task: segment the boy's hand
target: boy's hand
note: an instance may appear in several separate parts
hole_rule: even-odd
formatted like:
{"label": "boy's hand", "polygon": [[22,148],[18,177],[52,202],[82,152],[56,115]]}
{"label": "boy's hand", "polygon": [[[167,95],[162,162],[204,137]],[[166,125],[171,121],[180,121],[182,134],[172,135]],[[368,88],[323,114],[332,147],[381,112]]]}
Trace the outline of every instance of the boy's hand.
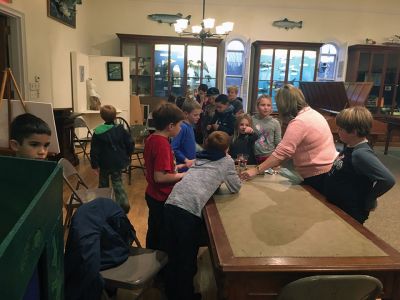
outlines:
{"label": "boy's hand", "polygon": [[176,164],[176,169],[180,170],[180,169],[188,167],[185,165],[187,164],[178,164],[177,166]]}
{"label": "boy's hand", "polygon": [[211,125],[207,125],[206,129],[209,130],[211,129]]}
{"label": "boy's hand", "polygon": [[213,124],[211,125],[214,131],[218,130],[219,126],[218,124]]}
{"label": "boy's hand", "polygon": [[192,167],[193,163],[194,165],[195,160],[193,159],[194,160],[185,159],[185,166],[188,168]]}
{"label": "boy's hand", "polygon": [[248,134],[252,134],[254,131],[252,127],[249,126],[245,128],[245,133]]}

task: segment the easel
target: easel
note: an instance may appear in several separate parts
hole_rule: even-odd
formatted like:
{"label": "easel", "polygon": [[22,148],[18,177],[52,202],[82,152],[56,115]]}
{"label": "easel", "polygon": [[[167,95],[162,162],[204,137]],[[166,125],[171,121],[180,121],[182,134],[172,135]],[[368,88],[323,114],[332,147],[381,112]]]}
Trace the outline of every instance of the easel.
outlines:
{"label": "easel", "polygon": [[[10,131],[11,118],[12,114],[11,113],[11,84],[13,84],[16,92],[17,92],[20,102],[25,112],[27,112],[27,110],[21,93],[17,83],[10,68],[6,68],[3,72],[3,76],[1,84],[0,93],[0,109],[1,111],[1,106],[6,87],[7,87],[8,95],[8,127]],[[8,149],[0,149],[1,150],[10,150]]]}

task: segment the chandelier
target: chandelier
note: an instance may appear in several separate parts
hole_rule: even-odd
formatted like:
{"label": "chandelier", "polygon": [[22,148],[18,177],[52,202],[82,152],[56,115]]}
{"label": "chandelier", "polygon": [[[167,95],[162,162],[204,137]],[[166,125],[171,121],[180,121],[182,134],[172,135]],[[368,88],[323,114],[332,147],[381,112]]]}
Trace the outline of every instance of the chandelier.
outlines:
{"label": "chandelier", "polygon": [[228,35],[233,29],[234,23],[232,22],[225,22],[220,25],[215,27],[215,34],[211,31],[214,27],[215,19],[211,18],[205,18],[205,0],[203,2],[202,21],[200,25],[196,25],[192,26],[191,31],[186,31],[188,24],[188,19],[178,19],[174,24],[175,32],[182,36],[191,36],[195,37],[200,38],[203,44],[205,39],[213,37],[217,38],[221,38]]}

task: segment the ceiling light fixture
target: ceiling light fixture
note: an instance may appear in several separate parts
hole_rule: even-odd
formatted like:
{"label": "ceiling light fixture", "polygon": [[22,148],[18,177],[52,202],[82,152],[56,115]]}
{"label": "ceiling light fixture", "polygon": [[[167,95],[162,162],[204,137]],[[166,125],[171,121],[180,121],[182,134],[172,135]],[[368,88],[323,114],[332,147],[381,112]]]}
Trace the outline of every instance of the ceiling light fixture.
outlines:
{"label": "ceiling light fixture", "polygon": [[215,34],[211,31],[214,27],[215,19],[211,18],[205,18],[205,0],[203,0],[203,6],[202,21],[200,25],[196,25],[192,26],[191,31],[186,31],[188,24],[188,19],[178,19],[174,25],[175,32],[182,36],[191,36],[196,37],[201,39],[202,43],[204,43],[204,40],[208,38],[222,38],[228,35],[233,29],[234,23],[232,22],[225,22],[220,25],[215,27]]}

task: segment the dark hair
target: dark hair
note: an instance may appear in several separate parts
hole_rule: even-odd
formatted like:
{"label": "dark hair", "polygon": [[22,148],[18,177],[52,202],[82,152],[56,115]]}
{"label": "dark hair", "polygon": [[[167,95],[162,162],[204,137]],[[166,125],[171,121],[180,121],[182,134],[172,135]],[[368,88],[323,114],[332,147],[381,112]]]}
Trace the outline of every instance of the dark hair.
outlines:
{"label": "dark hair", "polygon": [[20,115],[15,118],[10,125],[10,139],[15,140],[20,144],[22,144],[24,139],[29,137],[34,134],[45,134],[51,136],[51,131],[47,123],[40,118],[36,116],[29,113],[24,114]]}
{"label": "dark hair", "polygon": [[170,94],[167,99],[167,102],[174,103],[175,103],[176,99],[176,96],[174,94]]}
{"label": "dark hair", "polygon": [[213,131],[207,138],[204,146],[206,150],[210,150],[225,151],[227,150],[230,144],[230,137],[226,132],[220,131]]}
{"label": "dark hair", "polygon": [[373,121],[373,117],[371,113],[367,108],[359,106],[348,108],[341,111],[336,117],[336,122],[337,126],[343,129],[347,132],[350,133],[355,130],[358,137],[366,137],[370,132],[372,125]]}
{"label": "dark hair", "polygon": [[155,128],[158,130],[164,130],[170,123],[175,124],[185,119],[185,116],[181,109],[178,108],[175,104],[169,103],[161,103],[154,111],[153,109],[152,115],[154,123]]}
{"label": "dark hair", "polygon": [[198,87],[198,91],[202,91],[206,93],[208,89],[208,88],[207,84],[200,84]]}
{"label": "dark hair", "polygon": [[178,108],[182,108],[183,104],[185,101],[186,100],[185,97],[179,96],[176,100],[176,105]]}
{"label": "dark hair", "polygon": [[227,104],[229,103],[229,99],[227,95],[223,94],[220,94],[217,98],[216,96],[215,102],[218,103]]}
{"label": "dark hair", "polygon": [[216,96],[220,94],[219,90],[217,89],[219,88],[213,87],[212,87],[208,89],[206,93],[207,96]]}
{"label": "dark hair", "polygon": [[116,117],[116,109],[114,106],[110,105],[105,105],[100,107],[100,115],[103,120],[108,123],[114,121]]}

